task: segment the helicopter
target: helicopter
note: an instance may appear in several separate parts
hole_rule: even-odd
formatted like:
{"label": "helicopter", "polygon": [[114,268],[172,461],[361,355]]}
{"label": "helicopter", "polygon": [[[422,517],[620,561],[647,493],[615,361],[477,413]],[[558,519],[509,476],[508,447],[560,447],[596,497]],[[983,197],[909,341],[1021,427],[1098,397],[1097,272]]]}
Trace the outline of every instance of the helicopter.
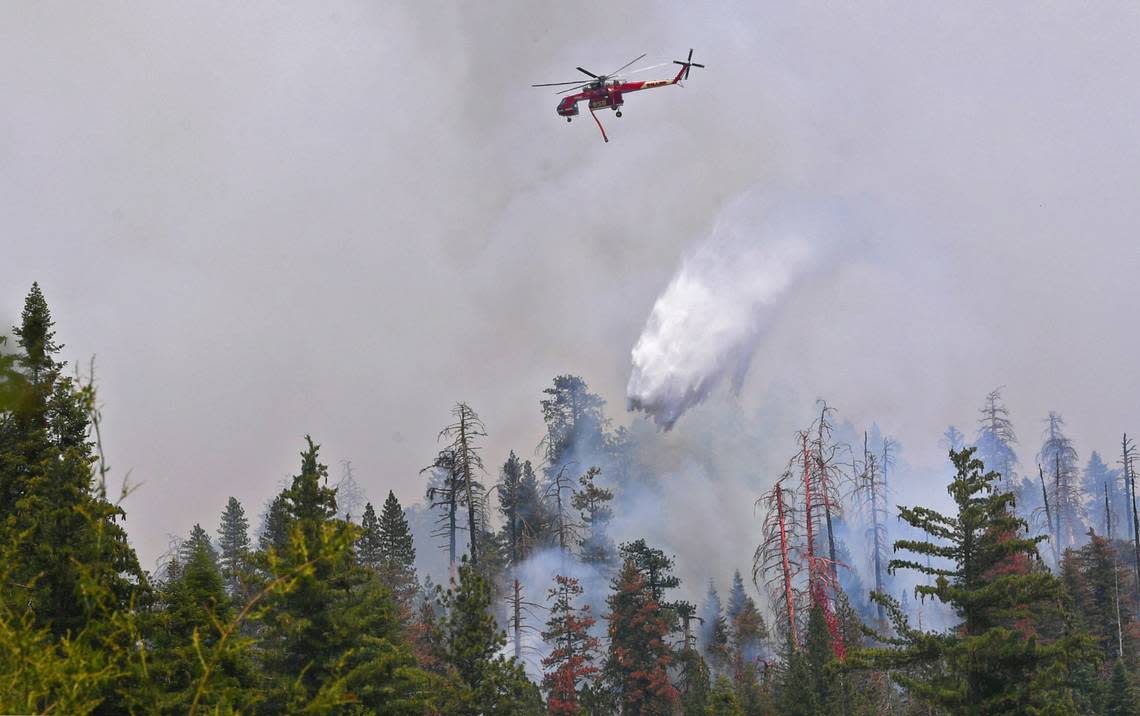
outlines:
{"label": "helicopter", "polygon": [[[643,81],[623,81],[615,77],[645,57],[643,54],[614,71],[603,75],[596,74],[580,66],[575,69],[592,78],[585,81],[579,80],[564,82],[532,84],[532,87],[543,87],[575,85],[556,94],[572,93],[558,103],[556,110],[558,115],[566,117],[567,123],[579,114],[578,103],[584,101],[598,126],[605,142],[609,141],[604,128],[594,110],[608,108],[614,111],[616,117],[621,118],[625,95],[632,92],[677,84],[688,78],[692,67],[704,68],[705,65],[692,62],[693,50],[691,48],[685,61],[674,60],[673,64],[682,65],[675,78]],[[650,70],[671,64],[661,64],[632,71],[628,74]]]}

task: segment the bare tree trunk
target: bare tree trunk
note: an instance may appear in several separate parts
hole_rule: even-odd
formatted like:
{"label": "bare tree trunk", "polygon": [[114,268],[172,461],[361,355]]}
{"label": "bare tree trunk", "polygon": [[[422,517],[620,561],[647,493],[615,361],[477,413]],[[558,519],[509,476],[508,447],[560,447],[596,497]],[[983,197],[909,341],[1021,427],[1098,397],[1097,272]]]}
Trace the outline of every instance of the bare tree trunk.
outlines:
{"label": "bare tree trunk", "polygon": [[517,660],[521,660],[521,587],[516,568],[516,575],[513,581],[513,595],[512,599],[513,613],[513,629],[514,655]]}
{"label": "bare tree trunk", "polygon": [[1105,530],[1107,539],[1111,541],[1112,537],[1112,520],[1107,481],[1104,484],[1105,508]]}
{"label": "bare tree trunk", "polygon": [[467,502],[470,553],[472,565],[476,565],[478,557],[477,544],[476,508],[473,493],[470,457],[467,435],[467,412],[461,409],[459,417],[459,437],[461,461],[461,468],[463,472]]}
{"label": "bare tree trunk", "polygon": [[456,538],[457,522],[457,498],[453,483],[449,504],[449,569],[451,581],[457,581],[457,542]]}
{"label": "bare tree trunk", "polygon": [[788,625],[788,633],[793,645],[798,641],[796,631],[794,604],[792,589],[791,574],[788,549],[784,507],[782,496],[782,489],[777,482],[776,489],[776,496],[780,533],[780,541],[782,557],[782,564]]}
{"label": "bare tree trunk", "polygon": [[1135,472],[1132,465],[1134,457],[1134,451],[1125,433],[1122,439],[1123,459],[1126,483],[1129,487],[1131,492],[1131,502],[1135,564],[1135,568],[1137,579],[1137,588],[1140,589],[1140,517],[1137,512],[1136,497]]}
{"label": "bare tree trunk", "polygon": [[[1053,532],[1053,522],[1042,468],[1039,464],[1039,477],[1041,482],[1045,513],[1046,512],[1047,530],[1051,533]],[[1057,568],[1060,569],[1060,559],[1056,536],[1051,534],[1053,551]]]}

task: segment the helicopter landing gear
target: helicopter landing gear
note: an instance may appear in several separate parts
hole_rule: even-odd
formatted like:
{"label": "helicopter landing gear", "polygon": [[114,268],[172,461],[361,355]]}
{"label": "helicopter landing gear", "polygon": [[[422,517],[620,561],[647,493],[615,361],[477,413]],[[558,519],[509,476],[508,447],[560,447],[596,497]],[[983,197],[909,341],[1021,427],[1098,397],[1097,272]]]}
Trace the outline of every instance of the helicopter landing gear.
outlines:
{"label": "helicopter landing gear", "polygon": [[617,110],[616,113],[616,117],[620,118],[621,116],[622,118],[622,112],[621,110]]}

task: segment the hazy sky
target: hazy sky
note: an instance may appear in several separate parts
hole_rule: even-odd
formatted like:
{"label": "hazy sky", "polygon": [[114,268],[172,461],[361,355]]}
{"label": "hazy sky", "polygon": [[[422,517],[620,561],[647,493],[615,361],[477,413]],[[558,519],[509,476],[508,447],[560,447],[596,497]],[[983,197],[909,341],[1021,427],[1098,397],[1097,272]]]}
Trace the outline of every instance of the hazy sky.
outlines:
{"label": "hazy sky", "polygon": [[[242,499],[252,516],[296,467],[305,432],[320,442],[335,477],[348,458],[374,501],[392,487],[406,504],[422,496],[421,476],[454,401],[469,400],[488,425],[487,463],[499,465],[510,448],[530,456],[542,432],[537,400],[556,373],[578,372],[610,401],[610,413],[622,423],[630,352],[655,298],[727,201],[754,187],[844,204],[861,220],[832,271],[801,288],[760,348],[740,399],[742,408],[788,439],[824,395],[858,426],[874,420],[901,439],[912,464],[935,464],[938,434],[952,421],[970,435],[984,393],[1002,384],[1030,463],[1048,410],[1063,412],[1084,459],[1090,449],[1112,452],[1122,430],[1140,431],[1140,343],[1134,319],[1140,273],[1140,6],[1135,3],[656,3],[202,2],[5,2],[0,11],[0,316],[11,324],[33,279],[43,284],[70,361],[97,356],[111,467],[143,485],[127,502],[129,529],[146,565],[197,520],[212,531],[228,494]],[[529,84],[574,79],[576,65],[607,72],[645,51],[651,63],[683,57],[692,46],[700,63],[687,85],[630,96],[622,119],[604,116],[612,142],[603,145],[588,116],[568,125],[554,114],[555,95]],[[708,428],[702,410],[681,420],[670,439],[681,445]]]}

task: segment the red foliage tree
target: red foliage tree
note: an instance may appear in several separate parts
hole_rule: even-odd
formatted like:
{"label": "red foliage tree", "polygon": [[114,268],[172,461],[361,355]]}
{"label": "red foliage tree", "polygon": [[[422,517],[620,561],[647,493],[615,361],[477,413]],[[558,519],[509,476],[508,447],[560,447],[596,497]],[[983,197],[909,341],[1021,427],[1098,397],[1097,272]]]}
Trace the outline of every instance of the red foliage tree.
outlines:
{"label": "red foliage tree", "polygon": [[673,651],[665,639],[670,630],[671,615],[655,598],[644,577],[632,560],[627,560],[613,584],[613,592],[607,601],[610,608],[609,621],[610,651],[607,671],[625,714],[671,714],[679,696],[678,691],[669,681],[668,670],[673,661]]}
{"label": "red foliage tree", "polygon": [[556,574],[555,580],[556,586],[549,590],[548,601],[553,601],[546,629],[541,637],[552,645],[552,652],[541,662],[546,670],[542,683],[547,693],[549,714],[571,716],[579,713],[578,692],[581,686],[592,681],[600,670],[594,665],[598,653],[599,639],[588,632],[595,622],[588,605],[578,608],[573,603],[584,592],[577,579]]}

